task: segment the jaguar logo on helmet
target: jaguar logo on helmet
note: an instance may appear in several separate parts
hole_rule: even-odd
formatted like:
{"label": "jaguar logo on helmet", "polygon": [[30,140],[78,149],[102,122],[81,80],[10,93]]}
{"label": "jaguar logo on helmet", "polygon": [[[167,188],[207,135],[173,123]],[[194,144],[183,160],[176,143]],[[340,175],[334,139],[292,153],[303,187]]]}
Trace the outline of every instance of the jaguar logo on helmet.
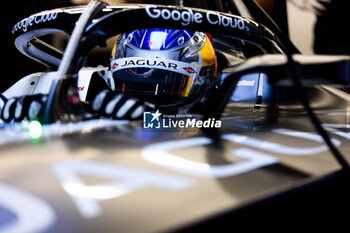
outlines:
{"label": "jaguar logo on helmet", "polygon": [[111,68],[112,72],[114,72],[125,69],[132,68],[145,68],[154,69],[154,68],[171,71],[174,72],[182,73],[186,75],[191,74],[195,74],[200,71],[200,66],[193,65],[188,63],[178,61],[159,58],[146,58],[132,57],[130,58],[125,58],[115,59],[112,64]]}

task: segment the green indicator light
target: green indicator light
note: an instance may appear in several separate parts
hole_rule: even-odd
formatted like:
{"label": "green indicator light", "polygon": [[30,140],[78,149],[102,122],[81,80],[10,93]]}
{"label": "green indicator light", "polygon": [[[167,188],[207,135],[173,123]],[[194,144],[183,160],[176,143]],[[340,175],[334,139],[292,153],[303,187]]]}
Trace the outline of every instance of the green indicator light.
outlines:
{"label": "green indicator light", "polygon": [[42,126],[40,122],[38,121],[31,121],[29,124],[28,128],[30,136],[32,137],[30,138],[36,139],[40,138],[42,134]]}

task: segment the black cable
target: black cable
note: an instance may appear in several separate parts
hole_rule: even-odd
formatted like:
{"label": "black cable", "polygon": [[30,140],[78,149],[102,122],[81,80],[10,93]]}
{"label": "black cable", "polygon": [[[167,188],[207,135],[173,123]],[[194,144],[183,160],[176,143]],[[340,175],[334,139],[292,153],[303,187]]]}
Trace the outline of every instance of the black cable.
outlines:
{"label": "black cable", "polygon": [[298,49],[294,45],[285,34],[281,32],[277,25],[275,23],[260,7],[255,1],[251,0],[243,0],[244,4],[250,9],[254,11],[254,15],[258,17],[260,22],[264,24],[269,28],[272,29],[285,46],[284,50],[288,60],[287,66],[289,67],[291,77],[295,87],[299,93],[300,99],[304,108],[308,114],[312,123],[319,134],[323,139],[335,158],[342,167],[343,170],[350,170],[349,164],[344,157],[334,145],[331,140],[327,132],[323,128],[321,123],[313,111],[311,107],[307,96],[302,86],[299,76],[299,70],[298,63],[295,62],[292,56],[293,53],[299,53]]}
{"label": "black cable", "polygon": [[289,68],[290,74],[293,81],[294,85],[297,90],[299,94],[300,100],[304,108],[308,114],[312,123],[319,134],[321,136],[328,147],[332,154],[338,162],[342,167],[343,170],[349,170],[350,168],[349,164],[342,154],[340,152],[333,143],[330,138],[326,130],[324,130],[320,121],[317,117],[313,111],[311,106],[310,105],[309,100],[302,86],[299,75],[300,71],[298,64],[294,60],[291,53],[287,53],[286,55],[288,60],[287,64]]}

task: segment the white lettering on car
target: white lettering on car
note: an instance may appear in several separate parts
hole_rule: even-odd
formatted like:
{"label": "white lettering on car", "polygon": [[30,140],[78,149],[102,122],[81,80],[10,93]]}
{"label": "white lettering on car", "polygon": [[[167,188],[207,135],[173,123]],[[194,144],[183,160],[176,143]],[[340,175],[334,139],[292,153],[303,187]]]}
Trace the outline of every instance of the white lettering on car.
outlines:
{"label": "white lettering on car", "polygon": [[203,137],[195,138],[180,140],[169,141],[165,142],[152,144],[145,147],[142,151],[143,158],[150,162],[182,173],[203,177],[213,177],[220,178],[233,176],[259,168],[277,163],[278,159],[269,155],[249,149],[245,148],[236,149],[231,152],[232,155],[245,159],[245,161],[226,165],[212,165],[185,159],[170,153],[171,150],[189,148],[199,146],[204,146],[212,143],[211,139]]}
{"label": "white lettering on car", "polygon": [[[339,136],[344,138],[348,140],[350,140],[350,132],[348,132],[350,128],[350,124],[335,124],[325,123],[321,125],[323,126],[325,130]],[[342,129],[344,130],[341,130]]]}
{"label": "white lettering on car", "polygon": [[[152,163],[182,173],[203,177],[214,177],[219,178],[233,176],[259,168],[277,163],[278,159],[271,155],[251,149],[245,148],[232,149],[231,154],[237,157],[247,159],[244,161],[239,163],[224,165],[213,165],[197,162],[183,158],[171,153],[173,150],[193,147],[198,146],[204,146],[212,143],[211,139],[203,137],[195,138],[169,141],[148,145],[141,151],[143,158]],[[326,145],[322,145],[314,147],[296,147],[284,145],[237,134],[226,134],[221,136],[222,139],[235,143],[269,152],[293,156],[302,156],[311,155],[324,152],[328,149]],[[311,133],[297,131],[285,129],[276,129],[271,132],[284,135],[308,140],[323,143],[322,138],[318,135]],[[335,139],[331,139],[336,146],[340,146],[340,141]]]}
{"label": "white lettering on car", "polygon": [[[147,187],[157,187],[172,190],[182,190],[190,187],[194,185],[193,179],[156,172],[116,165],[113,165],[99,162],[72,160],[70,161],[58,163],[53,166],[53,171],[60,181],[64,189],[71,197],[81,215],[85,218],[93,218],[98,216],[102,213],[102,208],[98,202],[102,200],[107,200],[131,193]],[[85,175],[106,178],[116,180],[111,182],[97,185],[88,186],[84,184],[78,175]]]}
{"label": "white lettering on car", "polygon": [[[165,9],[160,9],[155,6],[149,6],[145,8],[149,17],[156,19],[161,18],[165,20],[181,21],[181,25],[187,26],[191,23],[202,24],[204,16],[199,12],[195,12],[191,9],[181,11],[174,9],[175,10]],[[235,29],[245,30],[245,22],[243,18],[237,17],[231,17],[220,14],[219,12],[210,11],[206,13],[206,18],[208,22],[213,25],[217,25]]]}
{"label": "white lettering on car", "polygon": [[8,223],[4,222],[0,225],[0,232],[8,233],[13,232],[13,233],[20,232],[46,232],[56,221],[56,215],[52,207],[45,201],[31,194],[17,188],[4,183],[0,183],[0,206],[6,210],[14,214],[17,218]]}
{"label": "white lettering on car", "polygon": [[208,22],[213,25],[216,25],[233,28],[237,28],[241,30],[244,30],[245,28],[245,23],[243,19],[244,18],[235,18],[224,16],[217,12],[213,12],[209,11],[211,12],[207,12],[206,17]]}
{"label": "white lettering on car", "polygon": [[161,58],[151,58],[133,57],[128,58],[122,58],[116,59],[111,62],[111,71],[114,72],[124,69],[129,68],[156,68],[174,72],[181,73],[185,75],[192,75],[200,72],[201,66],[194,64],[179,61],[173,60],[169,60]]}
{"label": "white lettering on car", "polygon": [[[328,150],[328,148],[326,145],[322,145],[314,147],[296,147],[288,146],[263,140],[237,134],[227,134],[222,136],[222,138],[233,142],[242,144],[246,146],[250,146],[258,149],[274,153],[283,154],[293,156],[303,156],[315,154],[324,152]],[[286,129],[273,129],[272,132],[292,137],[304,139],[321,143],[323,143],[321,136],[311,133],[292,130]],[[335,139],[331,139],[336,146],[340,146],[340,141]]]}
{"label": "white lettering on car", "polygon": [[146,6],[146,11],[149,16],[154,19],[162,18],[165,20],[173,19],[171,20],[177,21],[181,20],[182,22],[180,23],[184,26],[188,26],[191,23],[195,23],[199,24],[203,22],[202,21],[203,16],[201,13],[197,12],[194,13],[191,9],[187,10],[181,12],[177,10],[161,9],[156,8],[158,7],[149,6],[147,8]]}
{"label": "white lettering on car", "polygon": [[37,14],[31,16],[20,21],[16,24],[14,26],[12,30],[12,33],[17,32],[15,31],[21,30],[24,32],[26,32],[28,28],[28,26],[33,26],[34,24],[38,24],[51,21],[56,19],[58,14],[57,10],[56,12],[49,12]]}
{"label": "white lettering on car", "polygon": [[[301,147],[289,146],[237,134],[225,134],[220,137],[227,142],[234,143],[234,148],[230,151],[230,155],[243,159],[243,161],[221,165],[213,165],[209,163],[203,163],[184,158],[171,152],[180,149],[189,149],[193,147],[207,146],[214,142],[209,138],[202,137],[174,140],[151,144],[143,148],[141,152],[142,157],[153,164],[178,172],[193,176],[220,178],[235,176],[241,174],[278,163],[279,159],[265,152],[270,152],[290,156],[301,156],[314,155],[327,151],[327,147],[323,143],[322,138],[317,134],[286,129],[273,129],[272,132],[289,137],[307,140],[317,143],[322,143],[322,145],[310,147]],[[103,200],[108,200],[132,193],[148,187],[156,187],[169,190],[180,191],[194,186],[196,181],[191,177],[184,177],[180,175],[171,175],[161,172],[156,172],[135,168],[92,161],[70,160],[54,164],[52,170],[65,190],[71,197],[80,214],[85,218],[90,219],[102,215],[103,209],[99,202]],[[40,198],[19,189],[6,184],[0,183],[0,206],[16,215],[16,220],[0,226],[0,231],[11,232],[19,232],[23,229],[33,232],[47,231],[56,221],[56,214],[50,205]],[[350,125],[342,124],[323,124],[326,130],[346,139],[350,139],[349,133],[341,131],[348,129]],[[112,181],[95,185],[87,185],[81,180],[80,175],[99,177],[108,179]],[[341,145],[340,141],[332,138],[333,143],[337,146]],[[237,144],[245,146],[237,149]]]}

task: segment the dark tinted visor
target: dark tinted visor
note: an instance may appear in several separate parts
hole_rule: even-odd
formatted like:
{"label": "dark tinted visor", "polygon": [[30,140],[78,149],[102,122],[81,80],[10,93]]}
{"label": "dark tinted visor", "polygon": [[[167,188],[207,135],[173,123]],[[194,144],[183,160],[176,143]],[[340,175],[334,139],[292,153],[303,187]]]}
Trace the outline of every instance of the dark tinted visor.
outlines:
{"label": "dark tinted visor", "polygon": [[193,78],[189,76],[175,72],[157,69],[141,68],[131,68],[114,72],[113,75],[116,85],[116,90],[125,93],[140,95],[160,96],[177,97],[188,97],[193,83]]}

